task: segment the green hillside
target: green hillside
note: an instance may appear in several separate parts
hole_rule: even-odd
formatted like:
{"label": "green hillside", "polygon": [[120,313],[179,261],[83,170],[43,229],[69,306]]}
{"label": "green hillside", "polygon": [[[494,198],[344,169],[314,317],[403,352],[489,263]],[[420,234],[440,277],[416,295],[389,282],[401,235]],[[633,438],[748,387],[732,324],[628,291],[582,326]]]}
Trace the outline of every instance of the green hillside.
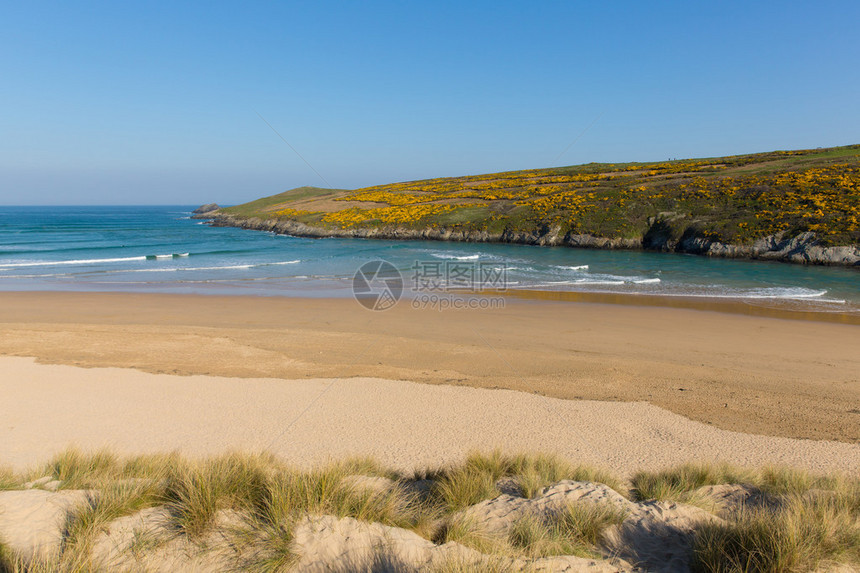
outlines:
{"label": "green hillside", "polygon": [[435,229],[536,234],[577,235],[649,241],[649,234],[660,233],[663,240],[696,237],[728,244],[743,245],[774,235],[789,237],[814,231],[818,245],[860,245],[860,145],[826,149],[783,151],[738,156],[645,163],[592,164],[396,183],[354,190],[339,190],[304,187],[220,211],[234,219],[250,218],[298,222],[319,230],[402,229]]}

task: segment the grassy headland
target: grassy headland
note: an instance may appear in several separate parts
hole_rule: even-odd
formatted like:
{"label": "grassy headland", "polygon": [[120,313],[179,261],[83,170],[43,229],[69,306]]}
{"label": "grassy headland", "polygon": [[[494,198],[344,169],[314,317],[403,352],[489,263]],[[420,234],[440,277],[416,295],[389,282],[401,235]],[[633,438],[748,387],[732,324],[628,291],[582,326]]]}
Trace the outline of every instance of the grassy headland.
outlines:
{"label": "grassy headland", "polygon": [[[350,190],[303,187],[216,212],[215,224],[261,228],[305,236],[345,236],[511,242],[608,248],[640,248],[735,257],[757,257],[768,251],[783,251],[769,258],[802,262],[852,264],[860,260],[860,145],[824,149],[784,151],[737,156],[647,163],[596,164],[414,181]],[[801,253],[813,245],[822,251],[843,247],[838,253]]]}

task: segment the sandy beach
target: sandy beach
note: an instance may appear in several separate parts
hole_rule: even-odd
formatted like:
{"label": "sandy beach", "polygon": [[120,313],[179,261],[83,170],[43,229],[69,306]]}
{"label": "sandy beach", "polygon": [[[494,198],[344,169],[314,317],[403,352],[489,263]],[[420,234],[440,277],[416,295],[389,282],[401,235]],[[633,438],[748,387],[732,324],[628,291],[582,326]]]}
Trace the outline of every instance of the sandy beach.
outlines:
{"label": "sandy beach", "polygon": [[[551,445],[566,455],[625,469],[671,463],[692,457],[729,458],[741,463],[769,460],[811,468],[856,469],[860,422],[860,329],[857,325],[732,314],[700,310],[576,302],[534,302],[509,300],[502,310],[437,312],[400,305],[386,312],[369,312],[351,300],[82,293],[5,293],[0,296],[0,355],[32,358],[2,360],[4,461],[20,464],[39,460],[71,440],[90,446],[111,442],[125,450],[180,447],[207,453],[222,447],[264,448],[274,444],[278,452],[296,461],[353,453],[373,453],[398,466],[444,462],[468,449],[507,445],[527,450]],[[816,445],[809,442],[758,441],[756,446],[739,446],[740,434],[839,441],[850,445]],[[291,428],[283,429],[302,404],[313,406]],[[553,433],[564,430],[570,438],[553,446]],[[47,368],[46,364],[99,368],[93,370]],[[505,418],[516,414],[527,418],[511,424]],[[142,373],[181,375],[146,378]],[[303,426],[304,441],[293,436]],[[566,413],[546,415],[559,407]]]}
{"label": "sandy beach", "polygon": [[308,299],[269,297],[231,297],[106,293],[31,293],[0,293],[0,355],[31,357],[44,364],[130,368],[152,373],[248,378],[309,379],[364,377],[495,389],[501,388],[565,399],[634,402],[646,402],[687,418],[731,431],[783,437],[835,440],[856,444],[860,439],[860,329],[858,325],[743,315],[690,309],[570,302],[508,300],[504,309],[451,311],[415,310],[405,303],[385,312],[370,312],[350,299]]}

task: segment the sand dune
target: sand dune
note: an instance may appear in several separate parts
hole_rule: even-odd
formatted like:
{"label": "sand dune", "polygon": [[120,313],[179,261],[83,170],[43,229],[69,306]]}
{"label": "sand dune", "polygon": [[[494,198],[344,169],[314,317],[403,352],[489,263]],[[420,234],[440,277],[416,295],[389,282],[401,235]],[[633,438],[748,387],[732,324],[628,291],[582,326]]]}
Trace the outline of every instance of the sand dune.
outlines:
{"label": "sand dune", "polygon": [[[722,522],[720,518],[700,507],[668,501],[633,502],[604,484],[585,481],[563,480],[541,489],[533,499],[504,493],[451,514],[450,523],[466,523],[480,535],[503,543],[522,520],[533,519],[552,520],[567,507],[611,508],[618,517],[614,524],[606,524],[591,556],[557,555],[531,558],[489,555],[452,540],[434,543],[413,530],[336,515],[303,515],[293,524],[292,549],[296,557],[293,570],[306,572],[359,571],[447,571],[445,563],[460,564],[454,571],[485,570],[480,564],[495,561],[495,570],[598,573],[648,571],[679,573],[689,571],[694,533],[702,524]],[[165,505],[156,505],[106,522],[91,539],[90,564],[98,564],[98,570],[195,571],[236,571],[253,558],[254,551],[272,551],[272,540],[249,528],[254,520],[245,512],[228,509],[219,509],[201,541],[177,533],[175,517]],[[101,493],[93,490],[63,490],[55,493],[34,489],[0,492],[0,535],[20,560],[52,561],[75,551],[74,545],[63,547],[65,526],[71,515],[85,503],[97,503]],[[363,478],[376,480],[373,488],[378,496],[399,485],[385,478]],[[698,497],[704,505],[716,510],[713,499],[706,495]],[[148,540],[146,550],[141,550],[141,539]]]}

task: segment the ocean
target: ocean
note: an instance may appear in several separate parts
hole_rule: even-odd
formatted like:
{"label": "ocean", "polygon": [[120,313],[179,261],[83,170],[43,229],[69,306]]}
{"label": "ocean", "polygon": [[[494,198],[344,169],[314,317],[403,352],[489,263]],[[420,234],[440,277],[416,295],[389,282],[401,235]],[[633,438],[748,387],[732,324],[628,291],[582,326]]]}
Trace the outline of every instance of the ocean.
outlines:
{"label": "ocean", "polygon": [[837,312],[860,312],[860,272],[844,268],[803,266],[772,262],[713,259],[689,255],[514,245],[349,239],[308,239],[233,228],[214,228],[190,217],[193,206],[115,207],[0,207],[0,291],[117,291],[279,296],[352,297],[353,278],[361,265],[378,259],[390,262],[402,275],[406,294],[433,288],[490,288],[573,291],[734,299],[754,304],[771,304]]}

